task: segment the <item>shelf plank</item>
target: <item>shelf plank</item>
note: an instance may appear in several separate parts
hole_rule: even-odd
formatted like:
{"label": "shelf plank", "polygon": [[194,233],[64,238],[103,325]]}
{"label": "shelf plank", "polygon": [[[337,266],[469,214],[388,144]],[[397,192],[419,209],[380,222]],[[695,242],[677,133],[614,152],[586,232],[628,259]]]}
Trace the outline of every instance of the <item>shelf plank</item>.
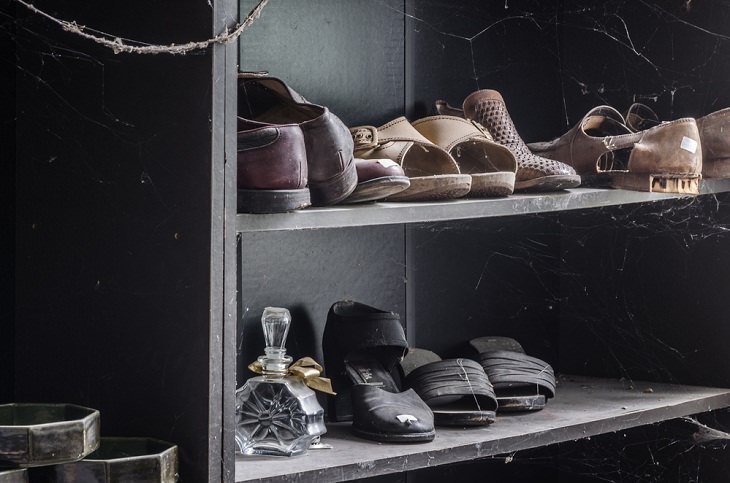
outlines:
{"label": "shelf plank", "polygon": [[351,480],[507,454],[532,448],[589,437],[719,409],[730,407],[730,389],[701,387],[573,376],[561,376],[556,397],[541,411],[522,414],[498,414],[497,421],[490,426],[461,429],[437,427],[437,435],[433,442],[413,444],[387,444],[361,439],[352,435],[348,423],[329,424],[321,442],[331,444],[333,448],[310,450],[308,454],[292,458],[281,458],[237,456],[235,467],[235,482],[291,481],[319,483]]}
{"label": "shelf plank", "polygon": [[[577,188],[565,191],[528,194],[515,194],[507,197],[486,199],[459,199],[436,202],[379,202],[357,205],[338,205],[330,207],[310,208],[289,213],[265,214],[238,214],[236,218],[236,232],[254,232],[330,228],[407,223],[430,222],[541,213],[650,202],[671,199],[690,198],[694,195],[588,188]],[[730,191],[730,179],[708,179],[701,182],[700,194],[712,194]]]}

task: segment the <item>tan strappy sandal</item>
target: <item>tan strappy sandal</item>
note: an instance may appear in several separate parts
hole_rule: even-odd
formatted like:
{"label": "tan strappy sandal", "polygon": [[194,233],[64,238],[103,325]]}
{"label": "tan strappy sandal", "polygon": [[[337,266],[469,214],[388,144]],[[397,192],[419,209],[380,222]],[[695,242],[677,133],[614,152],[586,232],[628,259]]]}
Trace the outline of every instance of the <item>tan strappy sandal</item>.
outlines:
{"label": "tan strappy sandal", "polygon": [[489,131],[497,143],[506,147],[513,153],[517,161],[517,168],[515,184],[515,191],[551,191],[575,188],[581,184],[581,178],[572,167],[559,161],[535,155],[529,150],[517,131],[500,93],[490,89],[482,89],[474,92],[465,98],[461,109],[452,107],[442,100],[436,100],[436,108],[439,114],[460,116],[477,122]]}
{"label": "tan strappy sandal", "polygon": [[356,157],[364,159],[384,158],[393,160],[399,164],[410,181],[410,186],[403,191],[388,197],[385,201],[423,201],[459,198],[468,194],[471,188],[472,178],[467,174],[462,174],[457,163],[447,151],[431,142],[416,130],[405,117],[399,117],[377,128],[365,125],[350,128],[354,143],[354,152]]}
{"label": "tan strappy sandal", "polygon": [[461,173],[472,175],[472,184],[468,197],[487,197],[506,196],[512,194],[514,190],[517,162],[513,153],[506,147],[496,143],[489,132],[476,122],[453,116],[438,115],[423,118],[412,122],[413,127],[425,137],[451,154],[459,166]]}

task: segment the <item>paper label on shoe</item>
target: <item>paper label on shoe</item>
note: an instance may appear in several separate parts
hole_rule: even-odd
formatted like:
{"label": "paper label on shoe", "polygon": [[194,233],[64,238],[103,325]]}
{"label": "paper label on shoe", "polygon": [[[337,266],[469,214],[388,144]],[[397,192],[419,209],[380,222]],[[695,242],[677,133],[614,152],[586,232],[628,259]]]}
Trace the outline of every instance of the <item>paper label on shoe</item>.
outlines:
{"label": "paper label on shoe", "polygon": [[693,154],[695,154],[698,146],[698,144],[696,140],[683,136],[680,146],[682,150],[683,149]]}
{"label": "paper label on shoe", "polygon": [[383,166],[383,167],[388,168],[399,165],[397,163],[389,159],[377,159],[377,162]]}

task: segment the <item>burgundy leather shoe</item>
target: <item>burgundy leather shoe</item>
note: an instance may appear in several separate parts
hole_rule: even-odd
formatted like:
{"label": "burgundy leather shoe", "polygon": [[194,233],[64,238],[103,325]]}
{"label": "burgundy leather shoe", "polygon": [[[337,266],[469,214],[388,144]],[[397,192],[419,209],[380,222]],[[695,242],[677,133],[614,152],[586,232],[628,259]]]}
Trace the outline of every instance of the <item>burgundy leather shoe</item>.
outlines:
{"label": "burgundy leather shoe", "polygon": [[405,190],[410,186],[410,179],[405,175],[401,166],[395,162],[389,159],[365,159],[355,158],[355,162],[358,179],[358,183],[356,188],[348,198],[341,203],[346,204],[359,203],[386,199],[390,196]]}
{"label": "burgundy leather shoe", "polygon": [[304,136],[309,177],[309,189],[313,206],[326,206],[338,203],[347,198],[355,188],[357,183],[357,176],[353,152],[353,143],[349,130],[337,116],[330,112],[327,107],[310,103],[280,79],[256,74],[244,73],[239,75],[238,106],[238,114],[244,118],[275,125],[298,124]]}
{"label": "burgundy leather shoe", "polygon": [[270,125],[239,118],[237,139],[238,143],[237,165],[238,211],[246,213],[268,213],[285,212],[307,207],[311,204],[309,191],[307,187],[308,173],[306,151],[303,134],[299,126],[295,124],[283,125]]}

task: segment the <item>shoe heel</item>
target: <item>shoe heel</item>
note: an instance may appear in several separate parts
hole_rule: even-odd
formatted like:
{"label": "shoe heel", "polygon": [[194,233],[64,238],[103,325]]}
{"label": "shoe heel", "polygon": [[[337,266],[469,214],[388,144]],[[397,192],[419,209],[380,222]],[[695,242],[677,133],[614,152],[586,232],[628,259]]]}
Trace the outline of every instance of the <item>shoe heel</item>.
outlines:
{"label": "shoe heel", "polygon": [[710,159],[712,160],[703,159],[702,173],[704,178],[730,178],[730,157],[722,157],[724,158]]}
{"label": "shoe heel", "polygon": [[327,206],[337,204],[344,200],[355,190],[358,181],[356,167],[353,158],[350,163],[344,171],[333,177],[323,181],[315,181],[309,180],[309,189],[313,206]]}
{"label": "shoe heel", "polygon": [[648,192],[667,193],[698,194],[701,176],[697,175],[646,174],[642,173],[619,172],[621,173],[611,173],[612,187],[614,188]]}
{"label": "shoe heel", "polygon": [[238,189],[237,210],[242,213],[254,213],[258,214],[287,212],[305,208],[311,205],[309,189],[280,190],[260,190]]}
{"label": "shoe heel", "polygon": [[328,406],[327,419],[332,422],[349,422],[353,420],[353,411],[351,399],[351,388],[352,382],[348,381],[345,383],[336,385],[341,388],[337,392],[336,396],[328,396],[327,400]]}

